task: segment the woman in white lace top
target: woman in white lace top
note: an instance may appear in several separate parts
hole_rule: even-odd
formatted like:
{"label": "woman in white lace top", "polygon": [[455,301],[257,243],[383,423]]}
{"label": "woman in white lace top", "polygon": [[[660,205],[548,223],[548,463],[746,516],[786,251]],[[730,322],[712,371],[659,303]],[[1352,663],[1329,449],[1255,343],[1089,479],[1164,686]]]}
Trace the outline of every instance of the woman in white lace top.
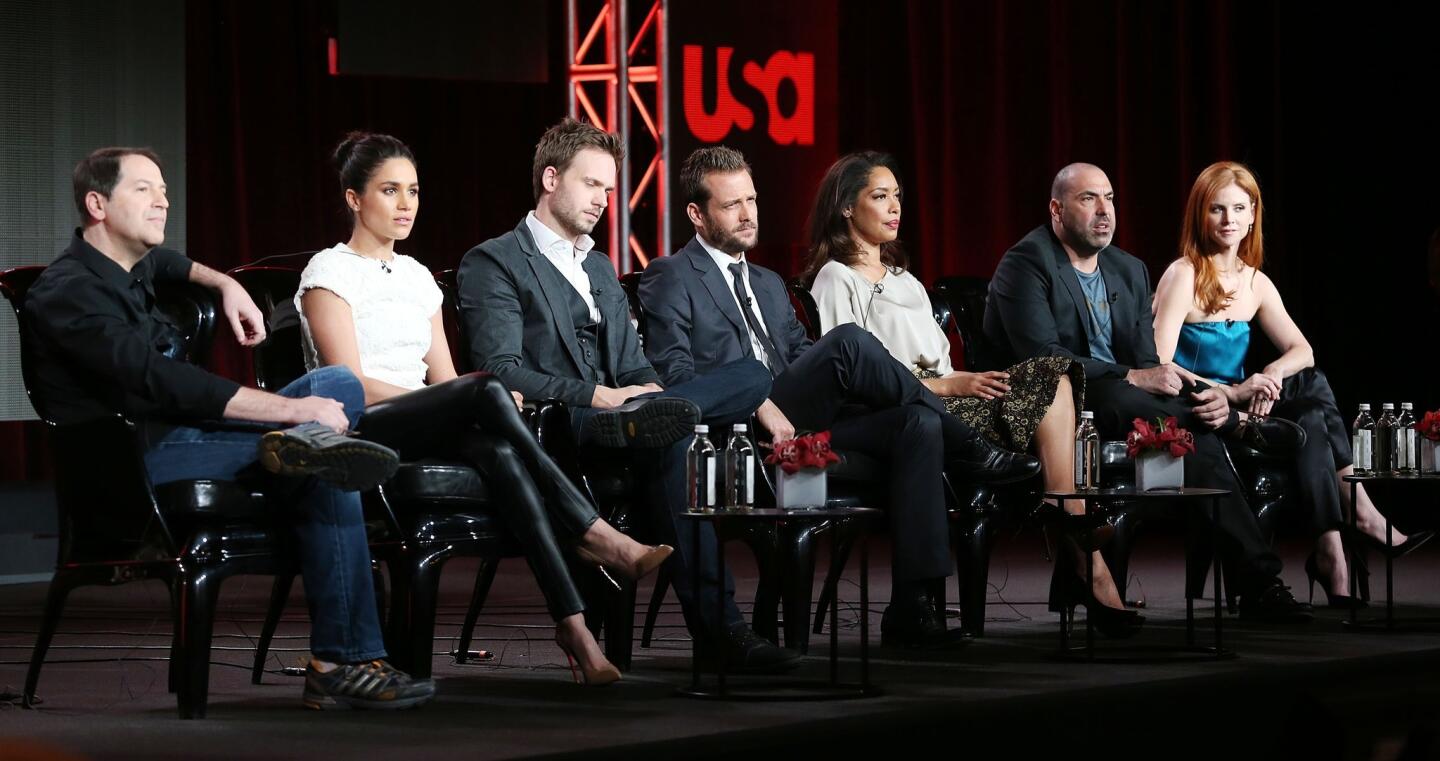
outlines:
{"label": "woman in white lace top", "polygon": [[563,556],[557,530],[582,559],[636,578],[657,568],[671,548],[643,546],[608,525],[537,443],[517,411],[522,399],[487,372],[457,376],[439,312],[443,297],[429,270],[411,257],[394,252],[395,243],[409,236],[419,207],[419,188],[414,156],[406,145],[388,135],[352,133],[337,148],[334,157],[353,222],[351,240],[315,254],[303,274],[296,302],[301,314],[307,367],[342,364],[350,367],[363,381],[368,406],[360,427],[361,435],[396,448],[407,461],[431,456],[466,460],[481,470],[496,497],[491,504],[504,512],[505,523],[523,547],[555,621],[557,644],[581,666],[586,684],[604,684],[621,678],[584,624],[582,600]]}

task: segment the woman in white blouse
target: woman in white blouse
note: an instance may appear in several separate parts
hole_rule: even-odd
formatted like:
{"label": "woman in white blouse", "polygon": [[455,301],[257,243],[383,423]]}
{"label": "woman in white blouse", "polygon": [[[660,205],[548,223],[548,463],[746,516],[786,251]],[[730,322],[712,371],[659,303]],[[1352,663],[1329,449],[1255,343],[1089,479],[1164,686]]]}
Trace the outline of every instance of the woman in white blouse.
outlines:
{"label": "woman in white blouse", "polygon": [[307,368],[343,363],[363,381],[368,406],[358,431],[367,438],[393,446],[407,461],[431,456],[464,459],[479,468],[498,498],[492,502],[505,512],[506,525],[523,546],[556,625],[556,640],[573,662],[578,661],[587,684],[604,684],[620,679],[620,672],[606,659],[583,620],[583,603],[560,549],[558,530],[582,559],[636,579],[653,570],[670,554],[669,546],[646,547],[611,527],[540,447],[519,416],[520,397],[487,372],[457,376],[439,314],[443,297],[429,270],[414,259],[394,252],[395,241],[408,238],[420,203],[414,154],[402,142],[388,135],[352,133],[336,149],[334,158],[353,223],[350,241],[316,253],[304,271],[295,301],[301,313]]}
{"label": "woman in white blouse", "polygon": [[[1072,489],[1075,426],[1084,388],[1083,368],[1067,358],[1045,357],[1030,359],[1004,371],[968,372],[952,368],[949,339],[935,320],[926,288],[906,269],[907,258],[898,241],[901,212],[901,189],[894,157],[874,151],[845,155],[829,168],[817,191],[810,220],[811,262],[806,276],[813,277],[811,291],[818,306],[822,333],[852,322],[874,334],[898,361],[909,366],[928,388],[944,400],[947,410],[999,445],[1018,452],[1033,450],[1042,462],[1046,490]],[[1083,555],[1071,551],[1073,573],[1063,572],[1058,561],[1052,591],[1052,606],[1084,604],[1100,629],[1118,637],[1136,632],[1144,618],[1125,608],[1100,553],[1094,552],[1095,582],[1087,591],[1083,581]],[[1077,513],[1084,507],[1066,505]]]}

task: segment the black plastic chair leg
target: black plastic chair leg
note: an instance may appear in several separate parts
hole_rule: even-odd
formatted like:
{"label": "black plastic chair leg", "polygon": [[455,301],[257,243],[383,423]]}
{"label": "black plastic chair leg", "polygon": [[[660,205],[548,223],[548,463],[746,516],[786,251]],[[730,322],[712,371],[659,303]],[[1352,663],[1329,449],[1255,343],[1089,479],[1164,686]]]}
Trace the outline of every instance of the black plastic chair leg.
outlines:
{"label": "black plastic chair leg", "polygon": [[424,679],[432,676],[435,621],[440,577],[447,555],[436,553],[417,560],[410,583],[406,628],[406,639],[401,645],[406,655],[404,668],[413,678]]}
{"label": "black plastic chair leg", "polygon": [[35,704],[35,694],[41,669],[58,624],[70,587],[62,572],[57,572],[49,587],[42,621],[33,650],[27,674],[22,700],[23,705],[28,708]]}
{"label": "black plastic chair leg", "polygon": [[974,516],[957,524],[952,537],[955,554],[962,630],[976,637],[984,636],[988,585],[988,574],[993,544],[989,518],[982,516]]}
{"label": "black plastic chair leg", "polygon": [[815,527],[808,527],[781,538],[785,543],[785,566],[781,573],[784,585],[783,597],[785,646],[802,654],[808,652],[810,607],[813,597],[813,583],[815,568],[814,539]]}
{"label": "black plastic chair leg", "polygon": [[641,646],[647,648],[651,646],[654,631],[666,594],[670,587],[670,574],[669,563],[661,567],[657,573],[654,586],[647,609],[641,639]]}
{"label": "black plastic chair leg", "polygon": [[183,635],[181,645],[181,657],[184,667],[179,692],[179,714],[182,719],[205,718],[207,712],[209,665],[215,608],[220,582],[219,578],[201,570],[185,580],[182,596]]}
{"label": "black plastic chair leg", "polygon": [[612,592],[605,612],[604,631],[604,643],[606,658],[619,669],[626,671],[630,669],[632,660],[637,589],[636,583],[632,581],[622,580],[620,590]]}
{"label": "black plastic chair leg", "polygon": [[252,669],[251,683],[258,685],[262,683],[265,663],[273,637],[284,611],[295,576],[289,573],[282,573],[275,576],[265,618],[257,644]]}
{"label": "black plastic chair leg", "polygon": [[461,630],[455,658],[457,663],[465,663],[472,643],[474,630],[480,613],[487,598],[497,572],[499,562],[498,558],[481,557],[471,598]]}
{"label": "black plastic chair leg", "polygon": [[849,555],[854,545],[855,536],[846,536],[840,538],[838,550],[831,558],[830,567],[823,585],[821,595],[816,607],[815,620],[812,632],[816,634],[822,633],[830,605],[835,603],[834,596],[838,587],[838,581],[848,560]]}

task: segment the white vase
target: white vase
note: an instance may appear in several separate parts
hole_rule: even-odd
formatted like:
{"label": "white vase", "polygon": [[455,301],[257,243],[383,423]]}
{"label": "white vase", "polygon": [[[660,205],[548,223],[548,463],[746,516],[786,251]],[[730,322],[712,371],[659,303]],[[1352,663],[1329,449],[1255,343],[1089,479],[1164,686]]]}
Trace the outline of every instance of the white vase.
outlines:
{"label": "white vase", "polygon": [[1165,452],[1148,451],[1140,454],[1135,460],[1136,470],[1135,484],[1137,491],[1146,491],[1165,488],[1176,488],[1184,486],[1184,471],[1183,458],[1173,456]]}
{"label": "white vase", "polygon": [[782,509],[816,509],[825,507],[827,494],[826,487],[826,471],[813,468],[805,468],[793,474],[787,473],[777,465],[776,470],[776,506]]}
{"label": "white vase", "polygon": [[1425,474],[1431,474],[1440,473],[1440,443],[1426,438],[1420,438],[1420,473]]}

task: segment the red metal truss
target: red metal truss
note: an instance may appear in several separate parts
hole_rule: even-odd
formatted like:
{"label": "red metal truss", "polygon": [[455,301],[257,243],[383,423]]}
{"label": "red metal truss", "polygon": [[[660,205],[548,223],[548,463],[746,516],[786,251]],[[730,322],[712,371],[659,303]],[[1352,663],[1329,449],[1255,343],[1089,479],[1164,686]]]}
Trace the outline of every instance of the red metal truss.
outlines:
{"label": "red metal truss", "polygon": [[668,223],[669,195],[666,168],[669,162],[666,24],[668,0],[566,0],[569,98],[569,115],[621,135],[627,144],[628,156],[619,166],[617,187],[607,215],[608,251],[619,274],[645,268],[651,258],[671,251]]}

